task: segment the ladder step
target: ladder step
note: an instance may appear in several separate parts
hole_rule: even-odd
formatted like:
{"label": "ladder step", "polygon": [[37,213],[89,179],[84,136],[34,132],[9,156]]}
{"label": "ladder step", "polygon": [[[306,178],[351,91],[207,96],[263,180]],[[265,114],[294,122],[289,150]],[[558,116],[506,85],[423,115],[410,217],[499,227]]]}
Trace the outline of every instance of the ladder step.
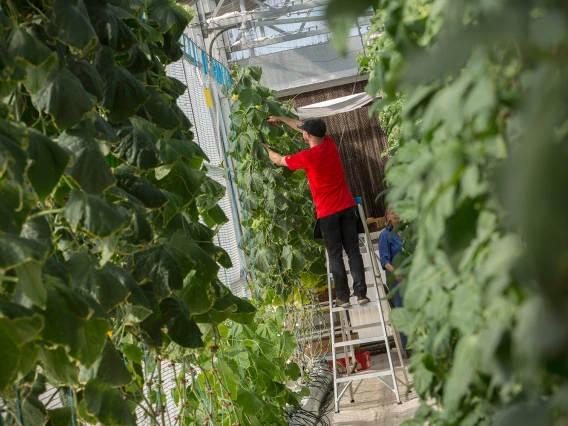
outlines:
{"label": "ladder step", "polygon": [[[363,324],[361,325],[348,327],[344,327],[344,330],[348,331],[359,330],[367,328],[375,327],[379,327],[383,324],[380,322],[376,322],[374,323]],[[341,327],[337,327],[339,328],[340,331],[341,329]]]}
{"label": "ladder step", "polygon": [[375,336],[377,337],[372,337],[356,339],[335,343],[334,346],[335,348],[339,348],[347,346],[357,345],[360,344],[378,342],[385,341],[385,340],[384,336]]}
{"label": "ladder step", "polygon": [[391,376],[392,374],[390,370],[383,371],[379,371],[364,373],[358,373],[352,374],[348,376],[339,377],[336,379],[337,383],[349,382],[356,380],[362,380],[370,378],[376,378],[380,377]]}
{"label": "ladder step", "polygon": [[373,301],[363,305],[356,304],[345,307],[334,307],[330,310],[333,312],[338,312],[352,310],[356,310],[371,307],[377,307],[378,305],[377,301]]}

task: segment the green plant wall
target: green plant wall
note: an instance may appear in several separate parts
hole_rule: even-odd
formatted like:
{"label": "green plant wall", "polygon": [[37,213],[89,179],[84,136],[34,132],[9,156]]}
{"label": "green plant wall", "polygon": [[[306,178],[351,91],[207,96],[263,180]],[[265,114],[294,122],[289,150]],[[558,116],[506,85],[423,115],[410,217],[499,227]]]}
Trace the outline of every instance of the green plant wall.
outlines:
{"label": "green plant wall", "polygon": [[[219,268],[232,266],[228,254],[213,243],[214,235],[228,219],[217,203],[225,194],[225,188],[207,176],[207,156],[193,140],[191,124],[175,102],[187,89],[184,83],[166,76],[164,66],[183,57],[178,41],[195,12],[170,0],[61,0],[34,2],[10,0],[0,4],[0,370],[1,418],[9,425],[69,425],[74,424],[133,425],[146,419],[153,425],[249,425],[286,424],[284,407],[297,405],[300,395],[284,386],[287,380],[299,378],[298,365],[289,362],[297,343],[288,331],[282,333],[283,309],[256,309],[249,301],[233,296],[217,278]],[[49,388],[56,388],[53,397],[61,402],[59,409],[47,409],[40,397]],[[166,392],[162,372],[172,369],[175,389]],[[173,399],[177,413],[170,413],[165,404]]]}
{"label": "green plant wall", "polygon": [[[388,200],[404,221],[406,255],[399,258],[395,266],[404,278],[404,308],[393,310],[394,323],[409,336],[412,349],[411,370],[422,405],[409,424],[462,425],[559,425],[567,424],[568,358],[566,291],[568,204],[566,194],[568,147],[565,129],[568,115],[566,96],[568,31],[568,12],[564,1],[449,1],[397,0],[346,2],[333,0],[327,15],[335,29],[335,44],[341,48],[347,21],[371,6],[375,8],[373,34],[363,66],[372,73],[366,90],[372,95],[383,92],[386,100],[376,104],[374,110],[387,115],[389,122],[399,124],[398,149],[387,165]],[[395,108],[393,102],[401,102],[401,108]]]}

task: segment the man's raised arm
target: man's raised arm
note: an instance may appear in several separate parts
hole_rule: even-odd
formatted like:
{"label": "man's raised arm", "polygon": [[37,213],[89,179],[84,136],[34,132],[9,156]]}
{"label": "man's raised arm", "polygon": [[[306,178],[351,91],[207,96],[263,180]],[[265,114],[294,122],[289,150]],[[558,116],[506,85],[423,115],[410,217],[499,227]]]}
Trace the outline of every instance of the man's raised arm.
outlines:
{"label": "man's raised arm", "polygon": [[297,127],[299,124],[303,124],[303,121],[283,116],[282,117],[274,116],[270,116],[267,121],[272,124],[276,125],[277,123],[282,122],[297,131],[302,131]]}

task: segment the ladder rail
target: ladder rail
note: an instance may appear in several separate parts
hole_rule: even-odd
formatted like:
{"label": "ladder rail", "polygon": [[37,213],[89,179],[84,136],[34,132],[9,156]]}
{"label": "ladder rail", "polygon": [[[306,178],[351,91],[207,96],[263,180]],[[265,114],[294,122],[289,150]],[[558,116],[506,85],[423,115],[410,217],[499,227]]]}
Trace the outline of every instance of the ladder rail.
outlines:
{"label": "ladder rail", "polygon": [[[334,382],[334,409],[336,413],[339,412],[338,388],[337,375],[337,369],[335,364],[336,360],[335,337],[335,332],[331,332],[332,362],[332,366]],[[327,273],[328,287],[328,291],[330,307],[334,306],[333,305],[333,301],[332,286],[330,274],[329,261],[327,250],[325,250],[326,256]],[[330,321],[330,327],[333,328],[334,326],[333,309],[329,309]]]}

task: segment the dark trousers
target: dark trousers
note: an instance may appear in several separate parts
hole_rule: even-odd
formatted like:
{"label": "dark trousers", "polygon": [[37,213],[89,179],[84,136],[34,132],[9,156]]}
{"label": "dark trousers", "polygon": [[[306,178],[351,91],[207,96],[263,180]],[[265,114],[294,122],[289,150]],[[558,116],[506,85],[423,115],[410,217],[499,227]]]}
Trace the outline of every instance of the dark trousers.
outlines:
{"label": "dark trousers", "polygon": [[343,248],[348,256],[350,270],[353,280],[353,291],[356,296],[366,296],[367,287],[366,286],[363,260],[359,249],[359,245],[357,229],[357,217],[355,207],[352,207],[319,219],[321,231],[328,254],[331,272],[334,280],[337,296],[342,301],[348,301],[350,294],[347,275],[343,259]]}

